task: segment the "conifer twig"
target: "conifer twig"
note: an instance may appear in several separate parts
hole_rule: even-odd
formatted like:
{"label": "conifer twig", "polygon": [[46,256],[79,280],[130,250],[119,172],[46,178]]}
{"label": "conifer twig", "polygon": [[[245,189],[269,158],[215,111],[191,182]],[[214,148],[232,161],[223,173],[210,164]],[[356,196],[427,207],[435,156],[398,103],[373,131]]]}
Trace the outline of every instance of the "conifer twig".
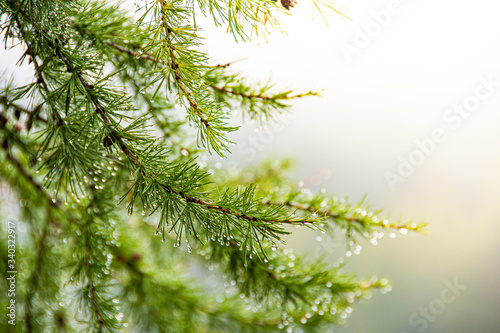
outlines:
{"label": "conifer twig", "polygon": [[310,93],[304,93],[281,97],[270,96],[264,95],[260,93],[251,93],[247,94],[227,88],[226,86],[220,87],[213,84],[208,85],[213,89],[221,93],[237,96],[247,99],[259,99],[264,101],[275,100],[288,100],[300,98],[312,95]]}
{"label": "conifer twig", "polygon": [[128,54],[138,59],[150,60],[151,61],[160,63],[161,61],[153,56],[149,54],[135,51],[128,49],[112,41],[108,40],[107,40],[103,42],[121,52],[127,53]]}
{"label": "conifer twig", "polygon": [[[319,215],[334,219],[342,219],[351,222],[360,224],[364,224],[363,220],[357,217],[353,216],[349,216],[327,210],[318,209],[313,207],[312,206],[289,202],[280,203],[267,201],[263,203],[264,205],[281,206],[287,206],[291,208],[312,213],[315,213]],[[386,224],[380,223],[380,227],[381,226],[385,228],[398,229],[418,229],[418,227],[413,228],[406,224],[396,224],[398,223]]]}
{"label": "conifer twig", "polygon": [[166,33],[166,37],[168,48],[168,54],[170,58],[170,62],[169,66],[173,69],[174,73],[174,77],[176,82],[182,93],[187,100],[190,106],[198,115],[201,121],[207,129],[211,126],[204,116],[200,107],[194,100],[190,91],[188,91],[181,77],[178,64],[174,52],[175,48],[172,44],[172,36],[171,38],[172,31],[165,16],[163,12],[163,7],[165,4],[165,0],[161,0],[162,12],[162,25],[164,26]]}

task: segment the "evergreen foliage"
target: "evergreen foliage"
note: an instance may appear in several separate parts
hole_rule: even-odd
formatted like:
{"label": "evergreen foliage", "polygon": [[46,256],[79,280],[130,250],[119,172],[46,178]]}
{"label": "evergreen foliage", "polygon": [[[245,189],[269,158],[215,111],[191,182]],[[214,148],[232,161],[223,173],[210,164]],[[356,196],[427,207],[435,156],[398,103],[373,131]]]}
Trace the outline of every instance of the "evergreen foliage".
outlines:
{"label": "evergreen foliage", "polygon": [[[388,221],[362,203],[353,205],[322,192],[314,195],[282,176],[281,165],[265,163],[251,171],[228,175],[218,169],[213,173],[199,161],[203,150],[223,156],[229,154],[230,141],[227,135],[237,129],[227,123],[236,108],[246,121],[269,122],[289,110],[291,100],[318,94],[313,92],[276,91],[272,84],[250,85],[241,76],[232,72],[230,64],[211,66],[202,45],[195,19],[196,12],[213,17],[215,24],[225,26],[235,39],[246,42],[250,31],[261,33],[276,24],[275,13],[293,6],[294,1],[281,4],[268,0],[198,1],[165,0],[145,1],[139,8],[140,18],[124,11],[122,4],[77,0],[0,0],[1,29],[6,47],[19,44],[25,51],[19,62],[33,65],[33,82],[20,86],[3,78],[4,89],[0,92],[0,173],[4,186],[14,192],[20,207],[17,244],[17,326],[2,321],[1,332],[274,332],[282,329],[299,332],[325,331],[328,325],[341,324],[352,312],[352,303],[377,288],[388,289],[386,279],[359,279],[342,271],[342,264],[330,265],[325,261],[295,255],[282,244],[294,226],[327,232],[344,231],[348,250],[359,251],[358,238],[376,239],[384,229],[421,230],[422,225]],[[4,228],[1,243],[2,271],[7,271],[7,239]],[[7,303],[6,293],[2,293],[2,307]]]}

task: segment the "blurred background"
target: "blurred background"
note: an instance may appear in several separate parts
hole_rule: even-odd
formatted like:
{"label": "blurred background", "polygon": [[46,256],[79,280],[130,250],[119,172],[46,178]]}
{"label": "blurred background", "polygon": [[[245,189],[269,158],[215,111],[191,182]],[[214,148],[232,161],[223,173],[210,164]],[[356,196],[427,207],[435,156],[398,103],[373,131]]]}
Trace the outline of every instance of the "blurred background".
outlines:
{"label": "blurred background", "polygon": [[484,0],[472,3],[452,1],[371,0],[343,1],[332,6],[353,20],[347,19],[320,5],[328,26],[310,0],[300,0],[290,14],[279,17],[286,34],[274,32],[249,44],[234,42],[224,29],[214,29],[204,20],[205,45],[215,64],[244,59],[231,65],[234,71],[243,73],[255,80],[273,80],[281,87],[294,88],[300,91],[323,89],[322,98],[309,98],[295,102],[291,114],[277,121],[277,125],[262,129],[248,124],[232,137],[237,143],[229,160],[220,162],[231,167],[256,163],[263,158],[293,156],[297,162],[293,177],[314,191],[324,188],[330,193],[356,202],[366,194],[369,202],[394,218],[428,222],[428,236],[417,234],[400,235],[393,239],[385,235],[376,246],[364,241],[361,255],[346,258],[342,239],[316,241],[316,236],[297,230],[288,244],[297,251],[312,256],[327,255],[332,262],[343,256],[347,263],[345,270],[356,272],[362,277],[376,275],[390,277],[394,289],[386,295],[375,294],[373,298],[357,305],[345,328],[338,328],[337,332],[497,332],[500,324],[500,241],[500,111],[500,23],[497,4]]}
{"label": "blurred background", "polygon": [[[247,124],[231,138],[238,143],[227,160],[213,159],[223,167],[244,167],[267,158],[294,157],[297,165],[291,176],[315,192],[323,188],[330,193],[357,202],[366,194],[369,202],[392,217],[429,223],[428,234],[385,235],[376,246],[364,241],[361,255],[347,257],[342,239],[327,239],[298,229],[288,243],[295,251],[315,258],[325,254],[331,263],[343,257],[347,264],[344,270],[356,272],[363,278],[375,275],[389,277],[393,285],[392,292],[359,302],[346,326],[335,330],[342,333],[419,332],[497,332],[500,325],[500,241],[500,130],[500,22],[496,3],[484,0],[471,3],[452,1],[368,0],[345,0],[331,6],[350,18],[345,18],[318,3],[325,20],[310,0],[299,0],[290,15],[282,14],[279,18],[284,33],[275,31],[250,43],[236,43],[224,28],[214,28],[210,20],[199,18],[198,22],[204,29],[204,48],[211,56],[213,64],[242,60],[231,65],[234,71],[246,74],[250,80],[278,82],[277,87],[293,88],[298,91],[323,90],[321,98],[309,98],[297,101],[291,113],[266,128]],[[1,69],[12,73],[17,59],[0,51]],[[31,75],[22,71],[17,73],[16,82]]]}

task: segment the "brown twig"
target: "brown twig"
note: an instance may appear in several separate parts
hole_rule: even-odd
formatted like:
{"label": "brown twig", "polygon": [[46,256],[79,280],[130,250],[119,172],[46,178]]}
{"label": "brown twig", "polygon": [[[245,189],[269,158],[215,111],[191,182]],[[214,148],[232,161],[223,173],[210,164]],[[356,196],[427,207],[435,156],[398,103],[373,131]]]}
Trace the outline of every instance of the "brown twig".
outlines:
{"label": "brown twig", "polygon": [[[336,213],[326,210],[317,209],[308,205],[304,205],[288,202],[283,203],[279,203],[267,201],[263,203],[264,205],[283,206],[289,206],[287,207],[318,214],[316,215],[325,216],[334,219],[342,219],[354,223],[363,224],[362,219],[352,216],[347,216],[343,214]],[[377,224],[383,228],[402,229],[415,229],[408,225],[404,224],[389,224],[385,225],[382,223]]]}

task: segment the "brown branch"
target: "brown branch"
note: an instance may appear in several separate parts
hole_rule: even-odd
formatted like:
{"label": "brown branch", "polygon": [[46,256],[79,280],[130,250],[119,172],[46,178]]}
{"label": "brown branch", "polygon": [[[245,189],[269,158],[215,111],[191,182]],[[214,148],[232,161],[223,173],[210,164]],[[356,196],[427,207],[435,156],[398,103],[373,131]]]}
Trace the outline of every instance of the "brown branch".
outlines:
{"label": "brown branch", "polygon": [[253,216],[248,215],[238,212],[233,211],[221,206],[215,205],[209,202],[196,198],[187,195],[181,192],[172,189],[166,186],[167,191],[169,191],[178,195],[183,198],[188,202],[196,203],[203,206],[207,209],[214,210],[231,215],[235,216],[239,218],[254,222],[259,222],[259,221],[271,223],[290,224],[312,224],[316,221],[308,220],[297,220],[293,219],[281,220],[271,219],[267,220],[263,219],[259,219]]}
{"label": "brown branch", "polygon": [[145,53],[142,53],[128,49],[112,41],[104,41],[105,44],[112,47],[121,52],[126,53],[136,58],[138,58],[151,61],[160,63],[161,61],[153,56],[149,54]]}
{"label": "brown branch", "polygon": [[[260,99],[265,101],[273,99],[272,97],[259,94],[247,94],[240,92],[235,91],[231,89],[228,89],[226,86],[222,87],[213,84],[208,86],[212,87],[211,88],[221,93],[237,96],[248,99]],[[289,99],[287,98],[282,98],[285,99]]]}
{"label": "brown branch", "polygon": [[247,59],[249,57],[247,57],[237,60],[232,61],[224,64],[219,64],[211,66],[208,67],[217,68],[225,68],[237,62],[239,62]]}
{"label": "brown branch", "polygon": [[329,211],[316,209],[308,205],[295,204],[289,202],[281,203],[267,202],[263,204],[270,205],[283,205],[292,208],[304,211],[306,211],[314,213],[336,219],[341,218],[350,222],[356,222],[361,223],[360,219],[353,217],[343,215]]}
{"label": "brown branch", "polygon": [[315,93],[305,93],[288,96],[289,95],[278,98],[278,97],[271,96],[267,96],[260,94],[247,94],[229,89],[226,86],[220,87],[216,85],[212,84],[208,86],[213,89],[222,93],[237,96],[248,99],[260,99],[265,101],[274,100],[289,100],[297,98],[301,98],[313,94],[317,94]]}

